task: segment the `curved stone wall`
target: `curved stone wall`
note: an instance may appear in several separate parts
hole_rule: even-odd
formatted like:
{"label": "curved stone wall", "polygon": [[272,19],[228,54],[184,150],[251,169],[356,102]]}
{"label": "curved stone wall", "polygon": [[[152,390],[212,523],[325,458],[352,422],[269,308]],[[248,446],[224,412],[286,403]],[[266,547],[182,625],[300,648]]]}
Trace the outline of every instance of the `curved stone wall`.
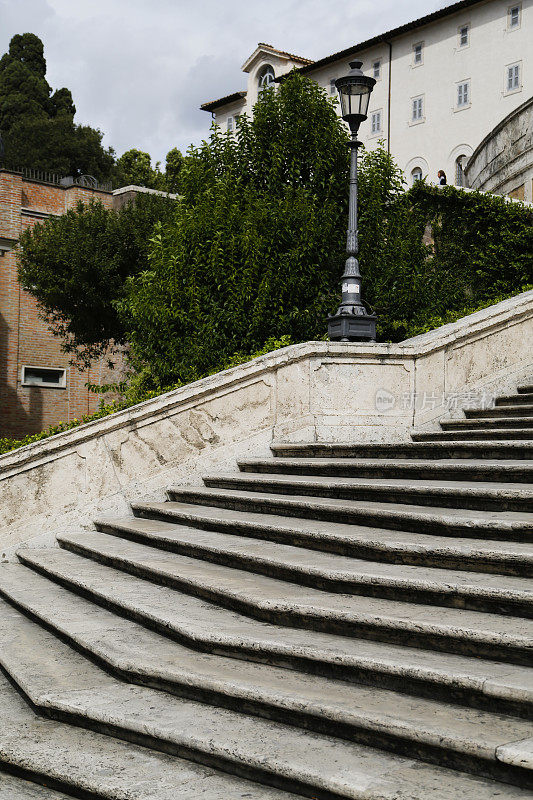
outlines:
{"label": "curved stone wall", "polygon": [[508,196],[529,202],[533,202],[533,96],[502,120],[482,141],[469,160],[465,170],[469,186],[474,189]]}

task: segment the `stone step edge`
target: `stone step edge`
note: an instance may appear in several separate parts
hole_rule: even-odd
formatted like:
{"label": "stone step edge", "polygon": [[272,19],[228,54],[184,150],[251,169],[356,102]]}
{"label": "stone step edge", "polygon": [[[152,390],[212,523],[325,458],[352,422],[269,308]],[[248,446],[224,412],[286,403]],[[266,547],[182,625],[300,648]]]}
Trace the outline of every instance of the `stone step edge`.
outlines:
{"label": "stone step edge", "polygon": [[[412,532],[413,542],[409,545],[391,544],[389,538],[391,530],[375,528],[376,538],[369,541],[363,538],[348,538],[339,533],[335,535],[328,529],[326,538],[310,530],[302,530],[295,517],[287,517],[289,521],[295,520],[293,527],[276,528],[275,524],[269,524],[269,520],[273,515],[266,514],[262,522],[245,520],[246,512],[234,512],[244,516],[240,518],[226,519],[213,513],[210,518],[193,512],[200,506],[191,505],[185,509],[175,509],[171,501],[163,503],[150,503],[132,502],[131,509],[134,517],[160,520],[201,530],[238,535],[244,538],[295,546],[310,550],[386,563],[456,569],[493,574],[504,574],[521,577],[533,577],[533,552],[528,560],[521,552],[514,560],[498,553],[470,554],[466,555],[459,545],[455,551],[447,545],[427,547],[423,550],[416,540],[421,534]],[[116,519],[97,518],[94,522],[95,527],[113,523]],[[481,541],[479,537],[468,540],[473,545]],[[378,540],[380,534],[383,540]]]}
{"label": "stone step edge", "polygon": [[[312,655],[299,653],[293,648],[262,643],[258,649],[247,646],[241,641],[236,645],[229,635],[226,646],[218,636],[215,641],[203,628],[198,627],[194,634],[182,629],[169,628],[164,622],[158,622],[132,606],[114,603],[97,591],[83,587],[78,593],[87,601],[119,615],[166,638],[170,638],[192,651],[266,664],[343,681],[399,691],[409,688],[409,692],[428,699],[441,699],[439,691],[444,686],[443,700],[452,696],[457,704],[528,718],[533,714],[533,696],[522,693],[517,696],[515,687],[486,678],[480,686],[476,680],[464,684],[464,672],[468,671],[468,656],[455,656],[459,662],[466,662],[461,666],[457,666],[463,684],[459,687],[457,678],[450,672],[445,679],[431,667],[421,674],[420,662],[415,659],[410,667],[397,666],[398,662],[384,656],[381,661],[374,655],[370,661],[365,655],[343,661],[317,645]],[[78,643],[56,623],[30,608],[29,604],[13,597],[0,583],[0,597],[28,617],[98,663],[98,657],[93,651]],[[76,593],[78,587],[54,575],[52,579],[36,568],[37,573],[57,584],[64,590]],[[417,649],[395,644],[376,643],[386,651],[392,649],[405,656],[406,651],[415,654]],[[120,677],[122,668],[117,662],[115,666]],[[428,651],[438,659],[439,651]],[[515,665],[509,665],[511,676]],[[100,663],[112,665],[114,661]]]}
{"label": "stone step edge", "polygon": [[443,430],[437,431],[413,430],[410,435],[414,443],[433,443],[454,441],[483,442],[484,440],[499,441],[504,441],[508,440],[526,442],[533,440],[533,430],[530,428],[505,428],[487,428],[486,429],[468,428],[460,430],[444,431]]}
{"label": "stone step edge", "polygon": [[511,417],[525,412],[528,417],[533,413],[533,403],[531,404],[516,404],[502,405],[480,408],[463,408],[462,411],[467,418],[480,418],[487,417],[493,414],[499,417],[507,414]]}
{"label": "stone step edge", "polygon": [[[533,442],[527,440],[471,441],[463,440],[429,442],[414,442],[341,444],[333,442],[285,442],[273,441],[269,446],[274,455],[285,455],[289,453],[293,458],[306,457],[318,453],[323,457],[331,457],[333,453],[344,454],[338,457],[357,458],[426,458],[430,456],[443,459],[458,458],[466,461],[473,457],[527,460],[533,459]],[[353,454],[348,456],[347,452]]]}
{"label": "stone step edge", "polygon": [[[18,769],[11,764],[1,760],[2,754],[0,749],[0,800],[71,800],[76,797],[82,800],[82,795],[77,792],[73,793],[71,788],[67,795],[65,787],[59,788],[60,782],[51,780],[39,773],[27,771],[24,775],[24,770]],[[103,794],[85,793],[85,800],[102,800]]]}
{"label": "stone step edge", "polygon": [[[62,778],[47,774],[43,768],[32,767],[26,762],[22,764],[9,752],[4,752],[0,741],[0,799],[2,795],[3,776],[6,775],[28,783],[36,788],[34,793],[17,793],[10,796],[9,800],[29,800],[30,796],[36,800],[109,800],[109,796],[96,789],[92,790],[86,788],[80,789],[70,782],[66,774]],[[18,686],[14,685],[15,690],[22,694]],[[24,698],[29,705],[31,704],[28,699]],[[37,790],[43,790],[42,796]]]}
{"label": "stone step edge", "polygon": [[[149,582],[181,592],[252,619],[272,625],[332,634],[349,638],[359,638],[416,647],[423,649],[464,655],[466,651],[484,659],[507,662],[529,667],[531,660],[531,648],[518,640],[502,642],[501,637],[487,636],[478,631],[473,635],[472,630],[448,626],[446,630],[436,631],[429,626],[404,620],[400,621],[391,616],[387,619],[374,615],[354,614],[348,621],[338,614],[326,611],[312,613],[295,605],[283,609],[283,624],[280,623],[280,613],[276,602],[268,603],[249,596],[240,596],[212,586],[208,588],[199,582],[188,579],[172,579],[148,567],[115,555],[109,556],[87,546],[73,545],[62,541],[61,546],[69,552]],[[32,566],[26,555],[23,561],[27,566]],[[464,611],[468,614],[476,612]]]}
{"label": "stone step edge", "polygon": [[507,467],[505,459],[499,462],[471,461],[464,459],[457,459],[449,464],[433,460],[395,459],[304,458],[292,458],[280,456],[270,458],[256,458],[238,459],[236,463],[239,471],[252,473],[343,477],[382,478],[407,476],[413,479],[456,480],[464,478],[484,482],[533,483],[533,461],[522,460]]}
{"label": "stone step edge", "polygon": [[261,502],[260,513],[328,522],[340,522],[346,524],[360,524],[370,527],[416,533],[431,533],[431,535],[460,536],[471,539],[478,538],[527,543],[533,541],[533,528],[523,525],[511,525],[506,521],[480,517],[474,522],[465,517],[446,513],[455,509],[442,509],[420,506],[408,511],[392,503],[389,508],[371,509],[354,501],[338,500],[335,505],[321,504],[319,498],[284,494],[263,494],[246,491],[228,490],[215,490],[205,487],[171,486],[166,490],[170,500],[194,505],[223,508],[228,510],[257,512]]}
{"label": "stone step edge", "polygon": [[497,396],[494,401],[496,406],[511,404],[514,405],[521,405],[525,400],[528,404],[533,402],[533,392],[523,391],[529,387],[521,386],[516,394],[512,395],[505,395]]}
{"label": "stone step edge", "polygon": [[471,417],[455,419],[444,419],[440,421],[441,428],[447,430],[470,428],[474,430],[486,428],[492,428],[496,429],[503,428],[512,428],[519,429],[533,427],[533,415],[530,416],[494,417],[485,417],[477,418]]}
{"label": "stone step edge", "polygon": [[[458,597],[466,609],[528,617],[533,617],[533,594],[516,594],[514,598],[506,597],[502,590],[474,586],[474,582],[468,588],[446,585],[439,586],[437,579],[427,580],[430,585],[423,586],[423,580],[412,577],[378,575],[372,573],[371,560],[366,573],[348,575],[338,574],[329,575],[326,568],[300,567],[296,564],[260,555],[225,551],[222,542],[220,547],[204,544],[179,542],[154,533],[142,532],[126,525],[109,523],[96,527],[100,532],[167,552],[234,569],[333,593],[350,594],[437,606],[456,607]],[[476,589],[483,590],[476,595]],[[59,541],[63,541],[60,534]]]}
{"label": "stone step edge", "polygon": [[371,477],[358,479],[349,477],[270,474],[261,472],[253,473],[248,471],[232,474],[207,474],[202,476],[203,484],[209,488],[233,489],[257,492],[304,495],[312,497],[359,501],[382,502],[392,505],[415,505],[425,508],[433,507],[485,511],[506,511],[527,512],[533,509],[533,485],[518,483],[514,484],[515,489],[499,489],[486,486],[482,481],[474,487],[454,486],[429,486],[422,480],[410,485],[397,485],[389,478],[379,479],[385,483],[376,484]]}
{"label": "stone step edge", "polygon": [[[31,693],[27,686],[21,684],[13,670],[2,667],[1,671],[15,690],[29,707],[38,720],[48,722],[52,725],[83,730],[84,737],[98,737],[99,747],[105,751],[118,746],[122,756],[128,756],[128,763],[116,763],[116,769],[120,772],[129,768],[132,757],[146,751],[153,757],[171,758],[177,768],[183,764],[188,782],[195,777],[191,772],[191,762],[215,772],[197,775],[198,791],[202,790],[202,783],[210,778],[215,777],[224,784],[220,789],[226,791],[234,789],[241,792],[252,789],[253,778],[241,774],[247,770],[223,769],[215,764],[207,752],[205,758],[193,758],[194,754],[179,746],[171,747],[164,739],[158,740],[134,730],[133,726],[121,728],[95,716],[91,719],[89,705],[87,716],[68,709],[68,694],[62,703],[60,692]],[[138,785],[119,788],[115,787],[112,792],[88,786],[91,781],[95,785],[95,776],[89,777],[84,772],[82,787],[77,787],[74,782],[80,770],[67,771],[68,762],[64,761],[54,770],[49,767],[48,771],[31,764],[31,760],[25,753],[23,757],[11,747],[5,748],[0,737],[0,781],[3,769],[41,785],[55,787],[69,796],[83,800],[140,800],[155,800],[156,796],[150,791],[148,795],[142,790],[138,793],[134,791]],[[267,788],[265,800],[297,800],[297,796],[323,797],[329,800],[344,799],[344,795],[311,793],[312,786],[303,786],[304,791],[295,795],[283,789],[280,794],[270,793],[269,788],[277,788],[274,781],[269,781],[265,771],[263,786]],[[501,763],[507,765],[506,744],[502,749]],[[21,735],[22,741],[27,735],[27,729],[24,725]],[[127,746],[127,752],[123,745],[134,745],[134,752]],[[137,782],[141,777],[142,771],[138,769]],[[94,696],[98,697],[98,690],[93,690]]]}
{"label": "stone step edge", "polygon": [[[310,776],[299,765],[292,767],[292,774],[279,779],[275,761],[267,766],[267,760],[241,756],[212,739],[204,743],[176,729],[172,738],[166,730],[152,723],[152,733],[149,725],[137,718],[134,724],[125,716],[95,713],[89,695],[100,696],[98,688],[83,690],[87,697],[82,710],[73,708],[69,698],[71,691],[32,691],[26,679],[22,685],[13,667],[2,665],[2,669],[35,712],[41,716],[162,752],[253,781],[276,787],[284,791],[301,793],[314,798],[322,797],[329,800],[348,800],[353,796],[349,786],[343,791],[336,790],[331,778],[317,782],[318,775]],[[501,743],[489,754],[474,753],[459,742],[444,742],[436,737],[428,737],[434,741],[424,742],[424,736],[409,736],[404,725],[398,725],[395,735],[385,730],[387,722],[376,724],[366,732],[368,737],[379,742],[369,741],[362,733],[356,738],[344,736],[339,740],[373,752],[384,750],[400,758],[410,757],[402,751],[416,749],[416,758],[426,763],[468,772],[479,777],[506,782],[524,788],[533,787],[533,763],[519,764],[516,756],[522,747],[530,751],[528,738]],[[291,729],[287,723],[272,721],[276,725]],[[328,739],[337,738],[327,734],[316,733]],[[226,710],[230,714],[239,715],[243,712]],[[159,690],[141,686],[150,693]],[[306,729],[302,727],[294,730],[304,733]],[[261,726],[261,718],[257,718],[257,724]]]}
{"label": "stone step edge", "polygon": [[[274,440],[269,445],[272,452],[291,450],[297,452],[304,452],[308,450],[336,450],[340,452],[348,450],[356,450],[362,453],[372,453],[377,450],[389,454],[399,450],[411,453],[418,453],[444,452],[456,448],[458,454],[467,450],[483,454],[475,458],[485,457],[484,450],[495,450],[501,452],[501,457],[516,450],[528,450],[530,459],[533,459],[533,443],[528,440],[514,439],[493,442],[477,441],[468,442],[462,439],[456,441],[436,442],[414,442],[409,440],[396,442],[373,442],[343,443],[326,441],[322,442],[282,442]],[[454,458],[462,458],[462,456],[448,456],[442,456],[447,459]],[[419,458],[419,456],[407,455],[400,458]],[[388,455],[379,458],[387,458],[392,457]],[[357,457],[364,458],[363,454]]]}

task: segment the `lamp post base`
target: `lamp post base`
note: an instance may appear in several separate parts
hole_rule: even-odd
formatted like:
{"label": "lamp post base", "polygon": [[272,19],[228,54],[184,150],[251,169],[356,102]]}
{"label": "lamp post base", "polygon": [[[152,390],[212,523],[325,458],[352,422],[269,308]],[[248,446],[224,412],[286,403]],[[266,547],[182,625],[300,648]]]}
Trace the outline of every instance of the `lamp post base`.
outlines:
{"label": "lamp post base", "polygon": [[372,315],[337,314],[328,318],[328,331],[329,339],[333,341],[376,341],[376,317]]}

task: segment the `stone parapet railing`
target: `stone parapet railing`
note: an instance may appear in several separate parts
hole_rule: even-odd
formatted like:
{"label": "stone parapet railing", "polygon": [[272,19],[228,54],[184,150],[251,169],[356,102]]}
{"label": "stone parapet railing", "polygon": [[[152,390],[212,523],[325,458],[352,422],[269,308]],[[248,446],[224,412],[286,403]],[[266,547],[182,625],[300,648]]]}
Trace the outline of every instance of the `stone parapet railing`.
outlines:
{"label": "stone parapet railing", "polygon": [[163,499],[166,485],[180,483],[199,484],[202,474],[215,468],[234,469],[236,457],[268,455],[271,441],[333,441],[360,442],[408,440],[411,429],[435,426],[442,417],[458,413],[463,405],[489,404],[495,395],[515,390],[516,384],[533,378],[533,290],[400,344],[369,344],[310,342],[287,347],[106,417],[0,456],[0,555],[8,559],[20,543],[49,541],[59,530],[89,525],[96,514],[125,514],[131,501],[144,498]]}
{"label": "stone parapet railing", "polygon": [[485,137],[468,161],[465,172],[470,188],[505,195],[510,195],[514,198],[531,203],[533,199],[533,96],[508,115]]}

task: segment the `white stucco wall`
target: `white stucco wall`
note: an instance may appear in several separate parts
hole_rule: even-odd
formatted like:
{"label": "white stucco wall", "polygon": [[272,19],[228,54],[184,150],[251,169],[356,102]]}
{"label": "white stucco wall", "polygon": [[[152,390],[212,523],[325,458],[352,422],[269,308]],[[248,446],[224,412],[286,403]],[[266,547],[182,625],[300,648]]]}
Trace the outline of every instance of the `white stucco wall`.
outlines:
{"label": "white stucco wall", "polygon": [[[430,181],[436,181],[438,169],[445,169],[449,183],[455,183],[455,160],[460,155],[470,156],[485,136],[508,114],[533,94],[533,0],[521,0],[521,26],[510,31],[508,24],[508,10],[514,3],[504,0],[489,0],[392,39],[390,135],[391,152],[409,178],[414,167],[420,166]],[[381,75],[372,94],[368,121],[361,126],[360,137],[367,147],[373,148],[381,137],[387,142],[389,77],[389,47],[385,42],[360,52],[307,73],[330,93],[330,80],[348,72],[348,61],[356,57],[363,61],[363,70],[371,76],[373,61],[381,59]],[[293,63],[276,64],[266,52],[259,56],[248,76],[247,97],[241,110],[251,115],[257,96],[257,73],[265,63],[272,63],[277,77],[292,68]],[[521,61],[521,87],[510,93],[506,92],[506,66]],[[457,110],[457,82],[470,81],[471,104],[461,110]],[[420,95],[424,96],[425,120],[417,124],[411,123],[411,100]],[[371,112],[382,109],[382,133],[372,136],[370,122]],[[413,45],[423,41],[423,63],[416,67],[413,62]],[[458,28],[469,24],[469,45],[459,48]],[[217,123],[225,126],[228,113],[225,108],[219,108],[215,116]]]}

